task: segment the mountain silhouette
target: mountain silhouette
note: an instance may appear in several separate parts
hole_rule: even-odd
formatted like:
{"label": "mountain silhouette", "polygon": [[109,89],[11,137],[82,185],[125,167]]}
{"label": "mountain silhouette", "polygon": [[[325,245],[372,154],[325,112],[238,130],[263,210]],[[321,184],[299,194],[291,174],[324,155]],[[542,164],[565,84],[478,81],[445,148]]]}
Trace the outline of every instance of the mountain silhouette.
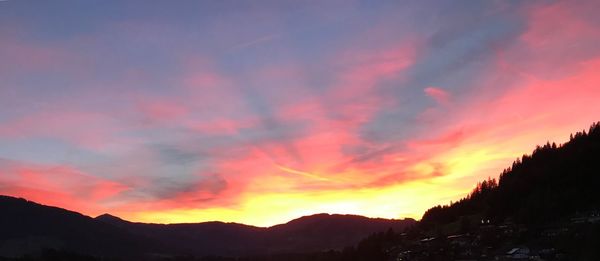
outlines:
{"label": "mountain silhouette", "polygon": [[5,196],[0,196],[0,256],[21,256],[25,254],[37,255],[44,249],[57,249],[88,254],[101,257],[128,257],[139,256],[143,253],[149,253],[148,248],[160,252],[166,251],[162,246],[142,236],[135,235],[125,230],[103,222],[99,222],[91,218],[75,212],[55,207],[44,206],[24,199]]}
{"label": "mountain silhouette", "polygon": [[224,256],[259,255],[295,252],[321,251],[341,248],[355,244],[363,238],[373,233],[389,229],[401,230],[416,223],[413,219],[394,220],[366,218],[361,216],[320,214],[298,218],[287,223],[266,228],[233,223],[213,222],[175,224],[153,224],[130,222],[109,214],[104,214],[94,218],[60,208],[41,205],[24,199],[5,196],[0,196],[0,236],[0,256],[15,257],[26,255],[38,255],[43,249],[55,249],[101,257],[144,258],[178,256]]}
{"label": "mountain silhouette", "polygon": [[284,224],[277,225],[267,228],[257,227],[234,223],[211,222],[180,224],[151,224],[130,222],[108,214],[104,214],[95,219],[126,230],[132,233],[154,239],[162,244],[177,248],[178,252],[193,255],[249,255],[270,254],[292,252],[306,252],[338,249],[355,244],[363,238],[373,233],[389,229],[401,230],[417,222],[411,219],[397,220],[367,218],[362,216],[319,214],[301,217]]}

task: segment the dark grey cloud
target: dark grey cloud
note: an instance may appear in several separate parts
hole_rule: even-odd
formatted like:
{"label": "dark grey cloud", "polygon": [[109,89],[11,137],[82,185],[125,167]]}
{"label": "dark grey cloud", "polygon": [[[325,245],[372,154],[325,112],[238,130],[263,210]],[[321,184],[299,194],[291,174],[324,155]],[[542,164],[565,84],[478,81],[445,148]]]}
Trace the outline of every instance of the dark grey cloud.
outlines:
{"label": "dark grey cloud", "polygon": [[206,159],[207,155],[202,153],[201,151],[192,151],[184,149],[177,145],[173,144],[168,144],[165,143],[161,144],[155,144],[150,146],[153,150],[157,151],[160,156],[161,160],[166,164],[189,164]]}
{"label": "dark grey cloud", "polygon": [[175,175],[172,177],[161,177],[150,180],[150,186],[142,190],[145,194],[157,199],[173,199],[182,194],[187,193],[198,193],[200,199],[205,200],[211,198],[215,198],[228,187],[228,183],[221,175],[213,173],[208,173],[195,177],[186,179]]}

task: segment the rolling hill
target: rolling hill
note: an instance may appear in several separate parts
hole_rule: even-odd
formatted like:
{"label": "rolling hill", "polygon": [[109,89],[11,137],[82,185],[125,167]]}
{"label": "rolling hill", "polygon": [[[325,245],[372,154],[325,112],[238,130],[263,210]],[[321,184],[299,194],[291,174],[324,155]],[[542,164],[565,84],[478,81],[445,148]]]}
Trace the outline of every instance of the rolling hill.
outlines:
{"label": "rolling hill", "polygon": [[373,219],[360,216],[320,214],[298,218],[287,223],[265,228],[233,223],[211,222],[180,224],[151,224],[130,222],[108,214],[93,218],[60,208],[41,205],[24,199],[0,196],[0,237],[0,256],[13,257],[38,254],[44,249],[55,249],[101,257],[129,257],[144,258],[172,256],[204,256],[208,255],[231,256],[272,254],[294,252],[320,251],[332,249],[338,249],[355,244],[363,238],[373,233],[391,228],[401,230],[417,222],[411,219],[397,220]]}

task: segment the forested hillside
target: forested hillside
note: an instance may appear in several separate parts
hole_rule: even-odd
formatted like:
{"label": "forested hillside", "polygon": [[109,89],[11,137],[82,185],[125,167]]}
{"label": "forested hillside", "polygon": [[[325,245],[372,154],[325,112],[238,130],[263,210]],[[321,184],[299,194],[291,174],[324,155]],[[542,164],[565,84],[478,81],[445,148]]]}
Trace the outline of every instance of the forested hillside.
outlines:
{"label": "forested hillside", "polygon": [[525,155],[518,159],[500,174],[498,181],[493,178],[480,182],[470,195],[459,201],[446,206],[435,206],[424,213],[421,223],[425,228],[437,224],[445,224],[456,221],[463,217],[474,215],[480,215],[483,219],[498,223],[508,218],[518,223],[551,222],[573,213],[600,209],[600,197],[598,193],[600,186],[600,123],[594,123],[587,132],[582,131],[572,135],[569,141],[561,146],[551,142],[537,147],[531,155]]}

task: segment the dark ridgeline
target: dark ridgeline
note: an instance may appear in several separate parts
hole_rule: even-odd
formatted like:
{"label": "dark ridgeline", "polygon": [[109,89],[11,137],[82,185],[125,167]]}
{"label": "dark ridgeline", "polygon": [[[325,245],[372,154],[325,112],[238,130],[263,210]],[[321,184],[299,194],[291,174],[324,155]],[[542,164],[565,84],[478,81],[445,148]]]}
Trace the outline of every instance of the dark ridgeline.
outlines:
{"label": "dark ridgeline", "polygon": [[177,253],[193,255],[224,255],[229,256],[258,255],[267,253],[304,252],[310,252],[334,249],[340,249],[346,246],[355,244],[362,239],[370,234],[390,228],[401,230],[417,222],[411,219],[400,220],[374,219],[352,215],[338,215],[320,214],[302,217],[286,223],[267,228],[257,227],[233,223],[211,222],[180,224],[153,224],[129,222],[113,216],[105,214],[96,218],[96,219],[126,230],[137,235],[142,235],[175,249]]}
{"label": "dark ridgeline", "polygon": [[[59,260],[63,260],[65,256],[82,258],[86,255],[104,258],[143,259],[158,259],[177,256],[246,256],[287,253],[316,252],[332,249],[341,249],[346,246],[355,244],[363,238],[373,233],[391,228],[399,230],[415,224],[415,220],[409,219],[399,220],[373,219],[360,216],[320,214],[298,218],[287,223],[267,228],[257,227],[233,223],[211,222],[180,224],[151,224],[130,222],[107,214],[92,218],[70,211],[54,207],[45,206],[22,199],[4,196],[0,197],[0,257],[17,257],[28,255],[38,258],[42,256],[60,256]],[[61,251],[46,251],[49,249],[58,249]]]}
{"label": "dark ridgeline", "polygon": [[102,222],[98,222],[91,218],[74,212],[55,207],[51,207],[42,205],[22,199],[5,196],[0,196],[0,257],[20,256],[24,254],[40,254],[41,249],[61,249],[67,252],[82,253],[99,257],[110,257],[114,256],[127,257],[132,257],[136,256],[145,249],[152,249],[158,252],[165,251],[162,246],[142,236],[135,235],[117,227]]}
{"label": "dark ridgeline", "polygon": [[152,239],[162,245],[170,246],[172,250],[169,254],[185,255],[231,255],[235,256],[239,255],[254,254],[260,252],[264,252],[264,244],[265,228],[251,226],[233,223],[213,222],[178,224],[151,224],[130,222],[108,214],[104,214],[95,218],[97,221],[112,225],[125,230],[133,234],[147,237]]}
{"label": "dark ridgeline", "polygon": [[[94,219],[70,211],[43,206],[20,199],[0,197],[0,256],[41,246],[52,247],[63,250],[44,252],[48,257],[59,256],[59,260],[88,260],[74,253],[82,253],[95,256],[119,256],[137,254],[146,259],[259,261],[276,260],[326,260],[331,261],[406,260],[512,260],[516,258],[540,260],[600,260],[600,171],[600,123],[595,123],[586,131],[578,132],[566,143],[559,146],[553,143],[537,147],[532,153],[516,160],[511,167],[503,171],[497,181],[492,178],[480,182],[468,196],[454,203],[429,209],[417,226],[412,220],[394,221],[353,216],[321,214],[302,218],[269,228],[261,228],[236,224],[216,222],[168,225],[133,223],[106,214]],[[216,257],[191,257],[200,255],[243,256],[238,258]]]}

